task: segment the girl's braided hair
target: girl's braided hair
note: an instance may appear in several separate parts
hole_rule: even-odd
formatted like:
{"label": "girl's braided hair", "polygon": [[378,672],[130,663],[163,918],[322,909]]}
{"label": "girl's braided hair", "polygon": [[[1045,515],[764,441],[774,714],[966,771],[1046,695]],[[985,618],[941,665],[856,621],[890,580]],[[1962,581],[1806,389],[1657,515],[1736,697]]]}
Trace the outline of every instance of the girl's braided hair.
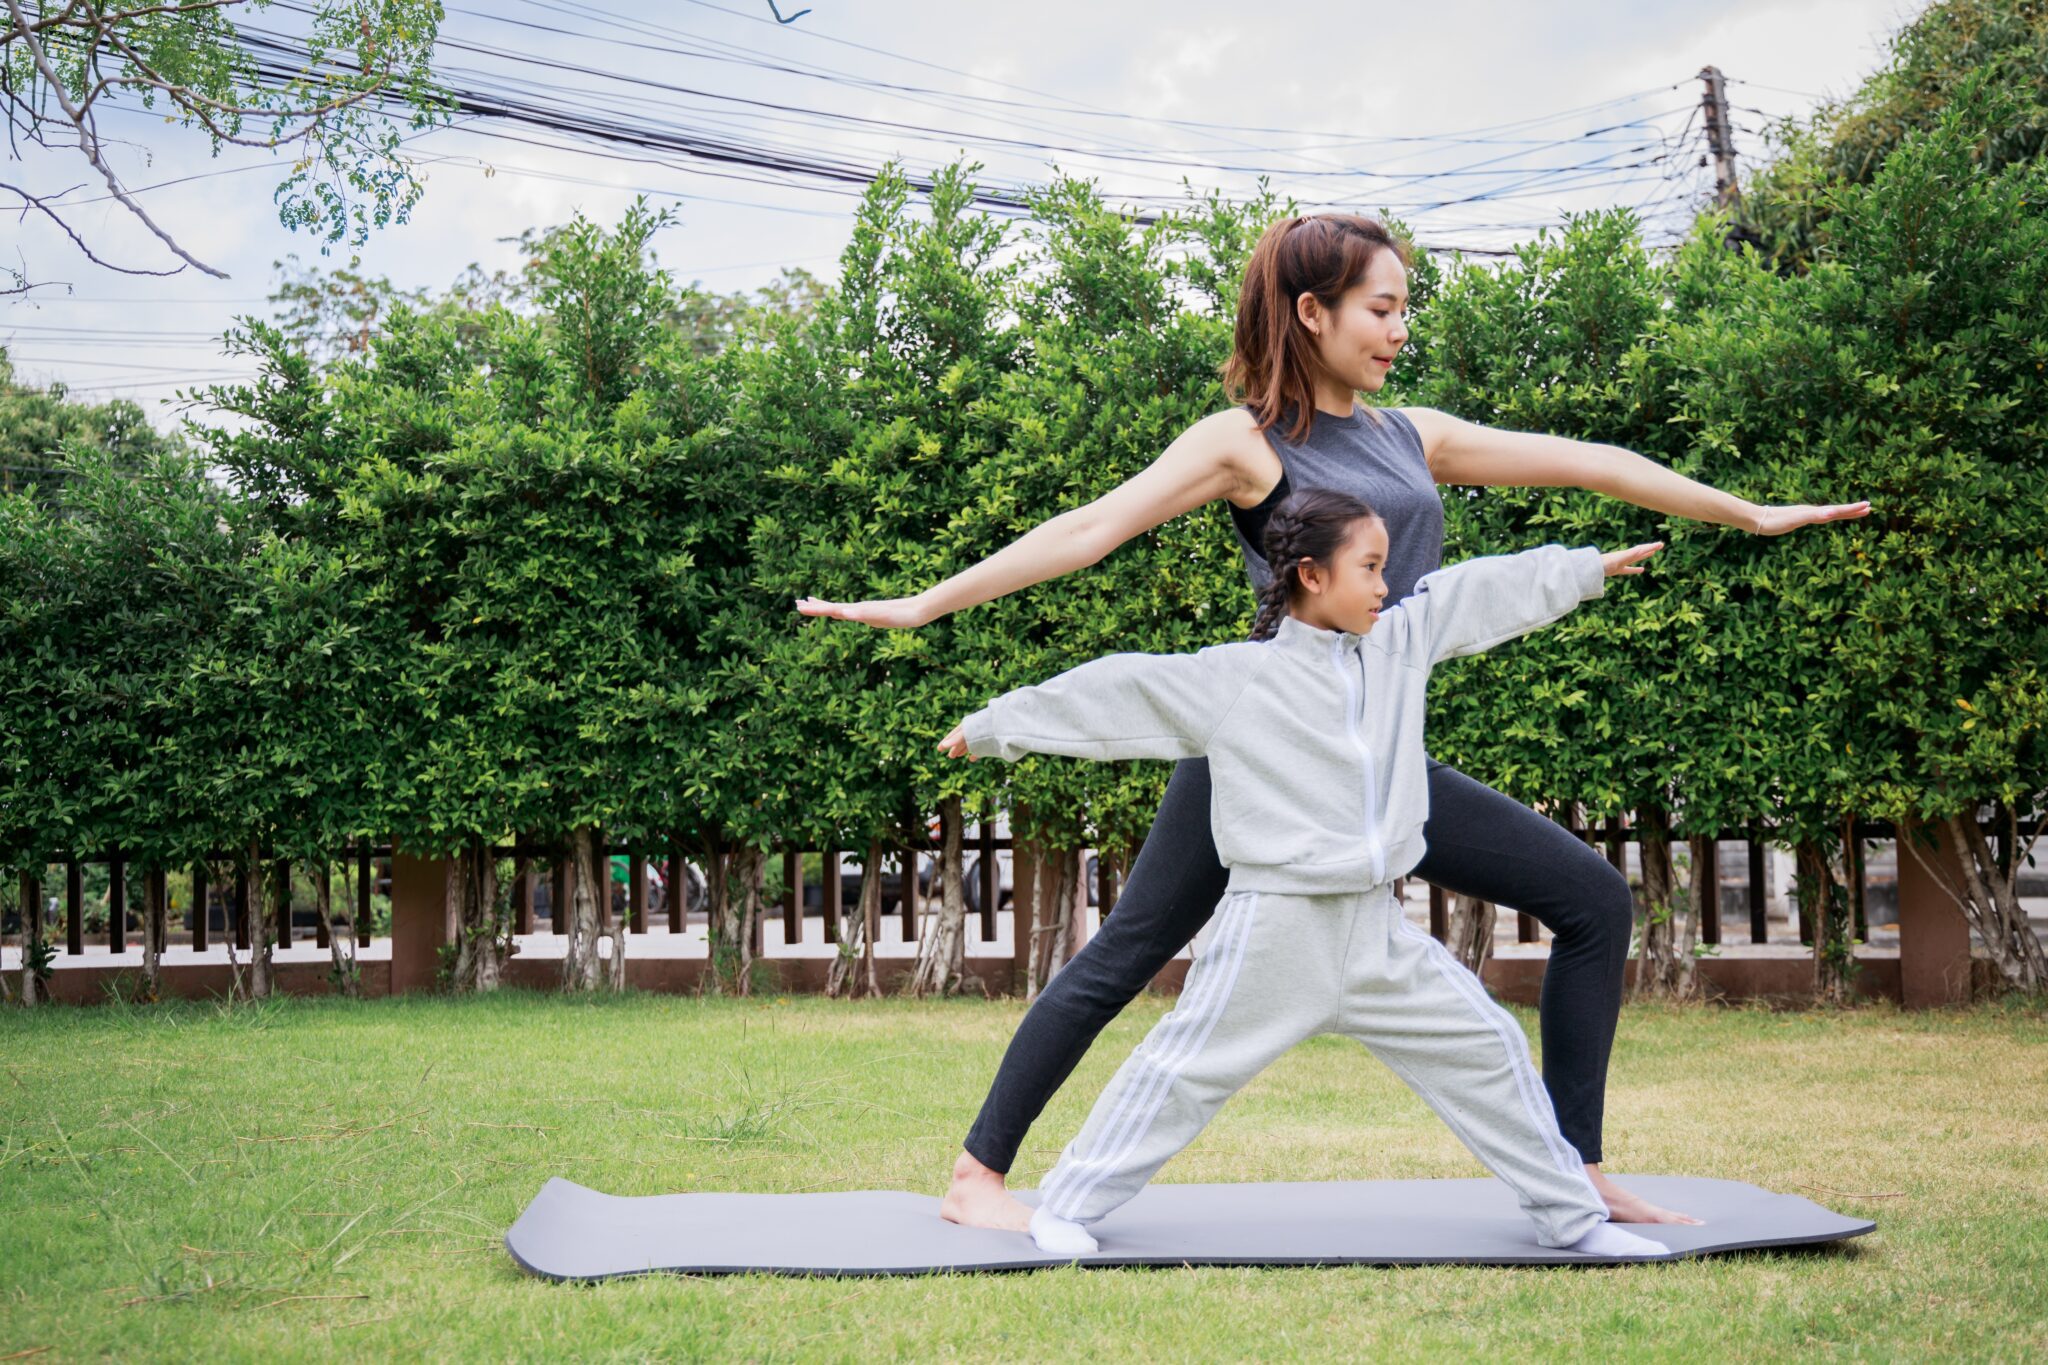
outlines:
{"label": "girl's braided hair", "polygon": [[1374,509],[1362,499],[1339,491],[1318,489],[1292,493],[1272,512],[1264,533],[1264,556],[1273,576],[1260,594],[1258,612],[1249,638],[1255,641],[1270,640],[1289,611],[1292,598],[1301,585],[1300,566],[1307,559],[1327,571],[1332,556],[1349,538],[1356,521],[1378,517]]}

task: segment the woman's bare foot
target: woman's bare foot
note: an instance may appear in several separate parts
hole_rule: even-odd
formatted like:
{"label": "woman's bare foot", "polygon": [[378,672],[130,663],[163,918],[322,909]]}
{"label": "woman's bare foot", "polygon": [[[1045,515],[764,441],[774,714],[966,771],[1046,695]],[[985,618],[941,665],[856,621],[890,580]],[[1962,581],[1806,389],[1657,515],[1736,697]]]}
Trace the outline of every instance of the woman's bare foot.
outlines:
{"label": "woman's bare foot", "polygon": [[1029,1232],[1032,1210],[1007,1190],[1004,1175],[987,1167],[971,1154],[963,1151],[956,1161],[950,1186],[942,1201],[940,1212],[942,1218],[964,1226],[1023,1232]]}
{"label": "woman's bare foot", "polygon": [[1606,1176],[1595,1163],[1586,1163],[1585,1169],[1596,1190],[1608,1205],[1610,1222],[1618,1223],[1702,1225],[1702,1220],[1683,1213],[1665,1209],[1623,1189]]}

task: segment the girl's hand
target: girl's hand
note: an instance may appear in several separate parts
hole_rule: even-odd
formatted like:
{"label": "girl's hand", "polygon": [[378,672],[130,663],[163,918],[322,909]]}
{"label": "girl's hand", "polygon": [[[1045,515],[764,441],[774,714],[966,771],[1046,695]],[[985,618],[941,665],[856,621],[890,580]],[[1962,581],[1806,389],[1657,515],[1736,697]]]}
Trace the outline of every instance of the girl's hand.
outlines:
{"label": "girl's hand", "polygon": [[1602,560],[1606,576],[1638,575],[1645,571],[1639,567],[1631,567],[1652,556],[1664,547],[1665,542],[1655,542],[1604,554]]}
{"label": "girl's hand", "polygon": [[880,628],[914,628],[927,624],[929,619],[919,597],[840,603],[809,597],[796,599],[796,608],[802,615],[823,616],[856,622]]}
{"label": "girl's hand", "polygon": [[1862,501],[1857,503],[1833,505],[1791,505],[1761,507],[1754,531],[1758,535],[1777,536],[1808,525],[1841,520],[1860,518],[1869,514],[1870,502]]}
{"label": "girl's hand", "polygon": [[964,733],[964,722],[955,726],[939,743],[938,747],[940,751],[953,758],[965,758],[969,761],[976,761],[978,756],[969,753]]}

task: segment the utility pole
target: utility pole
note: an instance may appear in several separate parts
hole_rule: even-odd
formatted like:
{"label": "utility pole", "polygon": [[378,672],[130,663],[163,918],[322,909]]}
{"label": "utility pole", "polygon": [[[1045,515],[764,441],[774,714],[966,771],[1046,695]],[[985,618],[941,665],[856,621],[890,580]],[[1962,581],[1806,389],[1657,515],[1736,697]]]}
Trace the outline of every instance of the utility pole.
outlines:
{"label": "utility pole", "polygon": [[[1717,66],[1707,65],[1697,75],[1705,85],[1702,108],[1709,149],[1715,166],[1717,207],[1740,209],[1740,194],[1723,75]],[[1703,156],[1701,166],[1707,164]]]}
{"label": "utility pole", "polygon": [[[1742,206],[1724,78],[1718,66],[1707,65],[1698,74],[1705,87],[1701,104],[1709,151],[1715,170],[1716,188],[1715,207],[1729,212],[1731,220],[1724,239],[1726,247],[1737,250],[1744,243],[1761,245],[1754,232],[1741,222]],[[1703,167],[1708,164],[1708,155],[1703,155],[1699,163]]]}

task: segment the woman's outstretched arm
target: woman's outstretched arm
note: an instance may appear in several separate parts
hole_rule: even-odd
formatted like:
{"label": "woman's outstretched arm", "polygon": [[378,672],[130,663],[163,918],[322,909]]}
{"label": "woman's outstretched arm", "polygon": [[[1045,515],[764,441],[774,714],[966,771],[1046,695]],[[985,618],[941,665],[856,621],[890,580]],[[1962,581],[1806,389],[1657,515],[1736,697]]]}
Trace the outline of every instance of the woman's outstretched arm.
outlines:
{"label": "woman's outstretched arm", "polygon": [[1581,487],[1667,514],[1744,529],[1760,535],[1779,535],[1810,524],[1863,517],[1869,510],[1869,503],[1762,506],[1704,485],[1625,448],[1551,435],[1504,431],[1468,422],[1433,409],[1403,408],[1419,431],[1434,481],[1444,485]]}
{"label": "woman's outstretched arm", "polygon": [[879,627],[914,628],[951,613],[1094,564],[1130,538],[1209,501],[1239,493],[1245,478],[1240,458],[1247,434],[1256,434],[1251,417],[1242,409],[1230,409],[1203,419],[1184,432],[1146,469],[1092,502],[1050,518],[996,553],[912,597],[847,603],[805,597],[795,603],[802,614],[856,621]]}

